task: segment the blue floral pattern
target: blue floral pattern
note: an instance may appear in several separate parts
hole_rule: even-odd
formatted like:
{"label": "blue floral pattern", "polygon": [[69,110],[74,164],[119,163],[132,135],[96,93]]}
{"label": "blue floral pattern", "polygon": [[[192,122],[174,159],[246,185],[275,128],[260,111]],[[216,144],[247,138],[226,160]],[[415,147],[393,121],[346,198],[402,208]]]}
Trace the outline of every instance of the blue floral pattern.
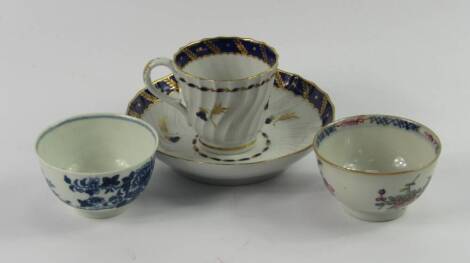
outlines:
{"label": "blue floral pattern", "polygon": [[73,179],[64,174],[64,182],[69,185],[69,191],[88,194],[88,198],[84,199],[77,199],[79,206],[78,208],[95,210],[102,209],[117,208],[126,205],[132,201],[144,190],[150,179],[154,166],[154,162],[152,159],[139,169],[131,172],[128,176],[120,178],[119,174],[109,177],[89,177],[78,179]]}
{"label": "blue floral pattern", "polygon": [[72,181],[67,175],[64,176],[64,180],[68,185],[69,183],[69,189],[73,192],[86,193],[91,196],[100,192],[100,178],[95,177],[91,177],[80,179],[76,179]]}

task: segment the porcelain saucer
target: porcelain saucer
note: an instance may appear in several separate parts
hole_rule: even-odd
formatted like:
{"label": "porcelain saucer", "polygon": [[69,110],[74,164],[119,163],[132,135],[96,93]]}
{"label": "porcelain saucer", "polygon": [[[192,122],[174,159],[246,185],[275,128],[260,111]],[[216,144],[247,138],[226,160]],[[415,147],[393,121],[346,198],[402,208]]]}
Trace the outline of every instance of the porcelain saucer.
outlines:
{"label": "porcelain saucer", "polygon": [[[266,107],[268,112],[262,131],[258,136],[257,145],[249,151],[238,155],[217,155],[203,151],[200,146],[197,134],[185,121],[183,116],[165,103],[159,103],[159,99],[145,89],[138,92],[128,105],[127,114],[144,120],[156,129],[160,138],[160,143],[157,153],[157,157],[182,175],[201,182],[222,185],[237,185],[253,183],[268,179],[283,172],[289,166],[312,151],[314,135],[319,128],[333,121],[334,117],[334,107],[328,95],[313,83],[297,75],[280,70],[276,75],[275,82],[276,87]],[[173,76],[169,75],[155,81],[155,86],[171,96],[180,96],[177,84]]]}

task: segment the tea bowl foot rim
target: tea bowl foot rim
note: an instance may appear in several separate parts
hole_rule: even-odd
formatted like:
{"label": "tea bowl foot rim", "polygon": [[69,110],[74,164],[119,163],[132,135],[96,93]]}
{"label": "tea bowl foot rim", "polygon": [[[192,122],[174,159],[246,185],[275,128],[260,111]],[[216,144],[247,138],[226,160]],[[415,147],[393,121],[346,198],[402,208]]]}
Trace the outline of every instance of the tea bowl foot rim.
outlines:
{"label": "tea bowl foot rim", "polygon": [[405,213],[406,209],[407,208],[402,208],[397,210],[393,210],[384,212],[383,211],[373,212],[367,212],[355,210],[350,208],[346,206],[343,206],[344,210],[350,215],[356,218],[364,221],[373,222],[382,222],[391,221],[396,219],[400,217]]}
{"label": "tea bowl foot rim", "polygon": [[123,206],[118,208],[102,209],[98,210],[82,209],[71,207],[74,213],[87,218],[96,219],[105,219],[114,217],[119,215],[123,213],[127,208],[127,206]]}

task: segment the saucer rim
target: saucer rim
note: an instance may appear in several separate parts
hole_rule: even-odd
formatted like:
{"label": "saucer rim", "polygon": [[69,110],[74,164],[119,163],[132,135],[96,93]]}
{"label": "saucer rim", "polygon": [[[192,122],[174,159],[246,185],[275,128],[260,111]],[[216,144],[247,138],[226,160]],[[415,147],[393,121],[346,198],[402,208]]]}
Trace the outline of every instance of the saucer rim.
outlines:
{"label": "saucer rim", "polygon": [[[157,149],[156,154],[161,154],[174,159],[187,161],[199,164],[208,165],[220,166],[251,165],[255,165],[275,161],[282,159],[308,151],[309,149],[314,150],[314,140],[315,136],[313,136],[312,143],[305,147],[301,149],[291,153],[277,157],[277,158],[247,163],[218,163],[199,161],[169,154]],[[318,131],[331,123],[335,122],[335,116],[336,112],[335,107],[328,93],[327,93],[316,85],[314,82],[306,79],[297,74],[289,72],[284,70],[278,69],[275,73],[281,72],[292,76],[296,76],[300,78],[304,81],[310,84],[321,93],[331,106],[331,121],[324,124],[321,116],[320,109],[316,108],[320,117],[321,125]],[[143,110],[142,114],[140,116],[136,116],[130,115],[132,103],[144,92],[148,89],[145,87],[137,91],[137,92],[129,102],[127,107],[126,114],[133,117],[141,119],[143,122],[142,115],[146,112],[149,107]],[[154,85],[155,84],[169,78],[175,74],[169,74],[162,77],[152,81]],[[174,87],[172,86],[171,92],[175,91],[179,92],[179,88],[176,83],[173,83]],[[154,105],[160,102],[160,98],[157,97],[149,103]],[[287,90],[285,86],[281,88]]]}

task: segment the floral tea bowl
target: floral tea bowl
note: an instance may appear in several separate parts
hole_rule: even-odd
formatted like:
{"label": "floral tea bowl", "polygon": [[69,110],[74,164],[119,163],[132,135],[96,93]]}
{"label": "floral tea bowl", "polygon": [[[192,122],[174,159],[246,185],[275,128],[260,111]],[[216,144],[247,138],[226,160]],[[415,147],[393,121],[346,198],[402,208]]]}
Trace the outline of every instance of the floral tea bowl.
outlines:
{"label": "floral tea bowl", "polygon": [[398,218],[405,212],[405,208],[422,194],[429,183],[438,158],[441,151],[441,142],[435,133],[425,126],[414,121],[399,117],[384,115],[360,115],[339,120],[328,125],[319,130],[314,139],[314,149],[323,181],[330,193],[343,204],[346,211],[353,216],[366,221],[388,221]]}
{"label": "floral tea bowl", "polygon": [[92,114],[72,117],[51,126],[41,133],[36,143],[36,152],[39,159],[42,172],[50,189],[61,201],[70,206],[84,216],[94,218],[106,218],[118,215],[144,190],[150,179],[154,166],[154,159],[158,144],[158,137],[154,129],[146,123],[140,120],[129,116],[109,114]]}

